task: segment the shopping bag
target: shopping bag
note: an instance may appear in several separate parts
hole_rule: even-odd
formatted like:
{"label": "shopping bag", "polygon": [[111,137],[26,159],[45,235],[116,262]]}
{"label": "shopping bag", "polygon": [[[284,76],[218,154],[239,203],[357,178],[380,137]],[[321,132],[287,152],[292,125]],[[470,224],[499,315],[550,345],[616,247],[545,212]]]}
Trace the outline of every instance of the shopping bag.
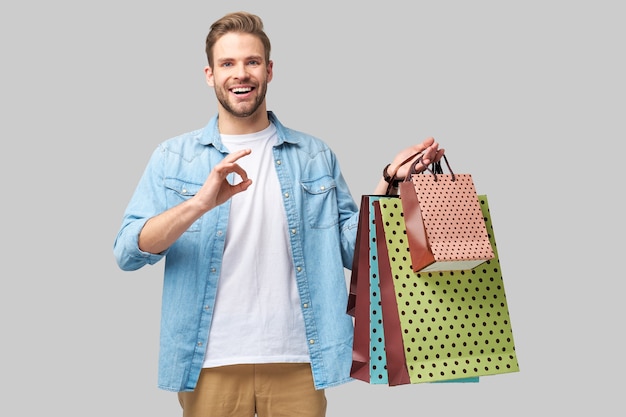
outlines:
{"label": "shopping bag", "polygon": [[[383,238],[382,245],[383,254],[381,269],[378,263],[378,245],[377,234],[383,235],[380,219],[376,220],[373,203],[384,196],[362,195],[354,258],[351,276],[347,312],[354,317],[354,335],[351,372],[351,377],[373,384],[382,384],[397,385],[410,383],[404,355],[404,350],[393,285],[390,275],[391,271]],[[382,273],[388,278],[382,281],[388,284],[384,289],[379,286]],[[389,308],[383,309],[383,301],[391,304]]]}
{"label": "shopping bag", "polygon": [[471,269],[495,257],[489,238],[471,174],[455,174],[450,167],[445,153],[443,158],[449,171],[448,175],[442,171],[440,161],[420,173],[416,171],[417,164],[421,163],[421,156],[411,165],[410,173],[399,185],[399,193],[402,200],[408,245],[412,262],[412,270],[421,272],[459,270]]}
{"label": "shopping bag", "polygon": [[[415,272],[412,268],[403,213],[404,199],[382,199],[378,202],[397,303],[398,315],[401,325],[405,359],[411,383],[439,382],[471,377],[479,377],[519,371],[511,323],[489,210],[487,197],[481,194],[477,198],[495,257],[471,269],[423,272]],[[383,257],[379,256],[379,266]]]}
{"label": "shopping bag", "polygon": [[[390,276],[391,271],[389,265],[384,263],[379,267],[378,244],[377,233],[384,233],[377,225],[380,221],[375,214],[375,202],[379,200],[382,196],[369,196],[367,210],[368,223],[369,275],[369,306],[370,356],[370,384],[390,384],[388,367],[391,366],[391,385],[396,385],[409,380],[408,375],[402,354],[403,349],[399,319],[393,321],[393,317],[387,317],[387,323],[393,323],[397,330],[391,334],[389,330],[386,338],[383,313],[383,300],[381,284],[381,276]],[[393,297],[393,288],[391,288],[391,298],[385,297],[395,304],[395,297]],[[386,346],[389,342],[397,345],[396,350]],[[391,356],[389,366],[387,357],[387,350],[390,350]],[[397,315],[397,308],[388,310]],[[389,292],[389,288],[384,290]]]}
{"label": "shopping bag", "polygon": [[[379,306],[382,316],[385,350],[387,363],[388,383],[391,386],[409,384],[413,383],[408,373],[405,351],[403,332],[407,331],[401,324],[393,276],[390,261],[388,241],[385,236],[384,224],[380,208],[381,200],[386,204],[391,201],[400,202],[399,198],[389,197],[391,198],[376,199],[373,203],[376,233],[376,247],[378,258],[378,287],[380,291],[380,302]],[[448,379],[444,381],[431,381],[435,382],[458,382],[462,383],[473,382],[479,382],[479,376],[471,376]]]}
{"label": "shopping bag", "polygon": [[[406,364],[402,331],[396,301],[395,292],[380,213],[376,201],[387,196],[366,195],[361,198],[359,225],[357,232],[357,240],[351,277],[347,312],[354,317],[354,332],[353,359],[350,375],[354,378],[373,384],[386,384],[393,386],[411,383]],[[443,382],[479,382],[479,377],[468,377]]]}
{"label": "shopping bag", "polygon": [[370,383],[370,319],[369,284],[370,276],[369,253],[369,198],[365,194],[361,200],[358,225],[356,237],[356,243],[350,282],[347,310],[348,314],[354,317],[354,330],[353,339],[352,362],[350,373],[351,377]]}
{"label": "shopping bag", "polygon": [[393,284],[392,271],[389,261],[388,249],[380,207],[380,198],[372,202],[372,209],[374,213],[374,228],[375,234],[374,243],[376,247],[378,283],[378,288],[380,292],[380,318],[383,330],[383,339],[386,364],[387,383],[391,386],[410,384],[410,380],[404,353],[404,341],[395,292],[395,288]]}

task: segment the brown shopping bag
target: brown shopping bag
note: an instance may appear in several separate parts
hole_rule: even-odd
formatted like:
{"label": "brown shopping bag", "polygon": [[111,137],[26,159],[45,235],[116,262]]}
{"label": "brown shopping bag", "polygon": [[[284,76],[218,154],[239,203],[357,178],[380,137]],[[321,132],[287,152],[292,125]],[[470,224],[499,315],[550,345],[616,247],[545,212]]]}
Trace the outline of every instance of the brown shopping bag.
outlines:
{"label": "brown shopping bag", "polygon": [[350,376],[366,382],[370,382],[370,351],[369,288],[370,273],[369,268],[369,235],[368,230],[370,202],[368,196],[364,195],[361,200],[359,216],[359,221],[356,238],[356,244],[350,281],[347,313],[354,317],[354,326],[352,360]]}
{"label": "brown shopping bag", "polygon": [[405,359],[411,383],[442,382],[463,378],[479,377],[519,371],[508,307],[488,205],[487,196],[477,196],[492,248],[494,249],[494,258],[468,270],[417,272],[412,270],[403,212],[404,199],[382,199],[378,202],[381,214],[395,293],[402,334]]}
{"label": "brown shopping bag", "polygon": [[402,203],[409,247],[413,270],[422,272],[472,269],[486,261],[494,258],[494,252],[489,238],[471,174],[455,174],[450,167],[445,153],[443,157],[449,171],[448,175],[442,172],[440,161],[420,173],[414,168],[421,162],[421,156],[412,164],[409,175],[399,186],[399,192]]}
{"label": "brown shopping bag", "polygon": [[[395,298],[383,229],[380,223],[380,211],[375,215],[375,201],[386,196],[363,195],[361,201],[356,246],[351,276],[347,312],[354,317],[354,336],[351,372],[351,377],[373,384],[382,384],[397,385],[410,383],[406,366],[400,323]],[[384,236],[380,240],[376,236]]]}

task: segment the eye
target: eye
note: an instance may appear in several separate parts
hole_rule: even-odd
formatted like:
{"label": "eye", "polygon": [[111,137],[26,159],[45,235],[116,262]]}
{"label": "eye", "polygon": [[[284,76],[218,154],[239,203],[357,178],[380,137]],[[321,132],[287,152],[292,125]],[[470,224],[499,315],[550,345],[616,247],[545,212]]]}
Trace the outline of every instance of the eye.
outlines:
{"label": "eye", "polygon": [[220,65],[223,67],[228,67],[232,66],[232,63],[228,62],[225,62]]}
{"label": "eye", "polygon": [[256,60],[251,60],[248,62],[248,66],[249,65],[255,66],[260,65],[260,61]]}

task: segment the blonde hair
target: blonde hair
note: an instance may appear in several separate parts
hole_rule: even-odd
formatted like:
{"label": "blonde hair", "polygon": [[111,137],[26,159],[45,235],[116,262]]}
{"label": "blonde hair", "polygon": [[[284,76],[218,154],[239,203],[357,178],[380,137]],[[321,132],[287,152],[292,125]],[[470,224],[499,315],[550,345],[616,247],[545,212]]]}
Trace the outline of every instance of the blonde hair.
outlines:
{"label": "blonde hair", "polygon": [[229,13],[213,23],[206,38],[205,49],[209,66],[213,69],[213,48],[216,42],[223,36],[228,33],[234,32],[251,34],[259,38],[264,46],[266,64],[270,59],[271,43],[263,28],[263,23],[260,17],[250,13],[242,11],[239,12]]}

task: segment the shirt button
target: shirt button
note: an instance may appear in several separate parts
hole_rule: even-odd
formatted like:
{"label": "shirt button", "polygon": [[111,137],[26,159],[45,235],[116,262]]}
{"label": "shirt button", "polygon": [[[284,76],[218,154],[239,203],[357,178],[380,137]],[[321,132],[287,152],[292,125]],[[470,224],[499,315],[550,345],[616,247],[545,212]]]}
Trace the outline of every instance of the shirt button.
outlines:
{"label": "shirt button", "polygon": [[309,307],[308,303],[304,303],[303,306],[304,308],[308,308]]}
{"label": "shirt button", "polygon": [[285,192],[287,193],[284,193],[284,197],[287,198],[289,198],[289,193]]}
{"label": "shirt button", "polygon": [[294,234],[298,233],[297,232],[296,229],[291,229],[291,233]]}
{"label": "shirt button", "polygon": [[296,268],[298,272],[299,272],[303,269],[299,266]]}
{"label": "shirt button", "polygon": [[276,163],[277,165],[281,165],[281,161],[279,160],[277,160]]}
{"label": "shirt button", "polygon": [[311,345],[315,343],[316,342],[312,339],[310,339],[309,342]]}
{"label": "shirt button", "polygon": [[325,190],[325,186],[321,186],[320,189],[320,190],[324,191],[322,190]]}
{"label": "shirt button", "polygon": [[202,342],[197,342],[197,346],[201,347],[202,346]]}

